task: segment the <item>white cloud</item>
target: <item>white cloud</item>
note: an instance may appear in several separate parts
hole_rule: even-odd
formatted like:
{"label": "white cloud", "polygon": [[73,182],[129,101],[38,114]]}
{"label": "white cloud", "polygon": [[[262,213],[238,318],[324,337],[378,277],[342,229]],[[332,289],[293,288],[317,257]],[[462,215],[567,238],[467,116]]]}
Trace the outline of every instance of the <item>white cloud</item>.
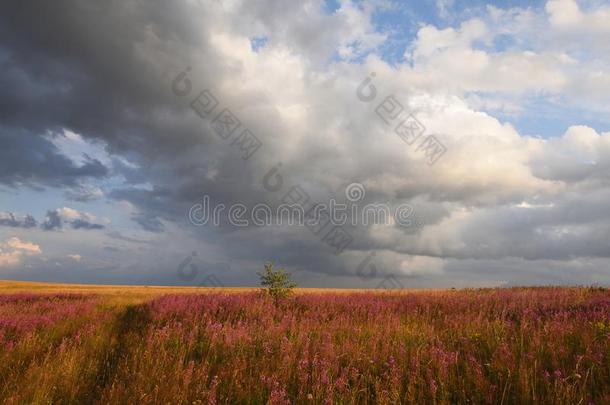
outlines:
{"label": "white cloud", "polygon": [[77,165],[82,165],[93,159],[99,160],[105,167],[112,167],[112,160],[105,148],[105,144],[99,140],[93,141],[89,139],[85,139],[80,135],[69,130],[63,130],[61,133],[49,133],[49,139],[61,152],[61,153],[69,158]]}
{"label": "white cloud", "polygon": [[[496,103],[500,97],[514,105],[534,94],[554,104],[564,104],[564,108],[590,109],[606,113],[610,112],[610,77],[608,70],[610,63],[610,43],[607,36],[610,31],[610,7],[599,7],[584,13],[574,0],[551,0],[546,5],[547,13],[517,8],[504,10],[488,5],[486,13],[462,22],[459,26],[440,29],[431,25],[426,25],[419,29],[417,37],[404,55],[411,66],[403,68],[407,79],[422,91],[455,94],[470,98],[472,92],[480,92],[473,101],[479,106]],[[511,108],[513,113],[518,113],[519,109]]]}
{"label": "white cloud", "polygon": [[65,194],[68,199],[81,202],[86,202],[98,200],[105,196],[104,191],[99,187],[95,185],[91,184],[81,184],[72,188],[67,190]]}
{"label": "white cloud", "polygon": [[436,7],[440,17],[442,18],[446,18],[450,15],[450,10],[453,6],[455,1],[453,0],[436,0]]}
{"label": "white cloud", "polygon": [[82,256],[78,254],[69,254],[67,257],[77,262],[80,262],[82,260]]}
{"label": "white cloud", "polygon": [[24,256],[30,256],[43,254],[42,253],[41,247],[31,242],[23,241],[16,237],[12,237],[0,243],[0,267],[4,267],[15,266],[21,263]]}
{"label": "white cloud", "polygon": [[491,31],[486,23],[478,19],[473,19],[463,23],[458,29],[448,28],[441,30],[429,25],[420,29],[412,50],[407,55],[414,65],[409,75],[421,86],[431,91],[440,91],[447,90],[455,94],[464,94],[468,92],[502,92],[510,94],[519,94],[530,91],[545,92],[561,92],[568,82],[567,73],[562,69],[563,65],[571,65],[575,62],[561,53],[550,51],[535,52],[531,50],[508,49],[503,51],[494,51],[483,49],[480,44],[490,45],[497,32]]}
{"label": "white cloud", "polygon": [[64,208],[59,208],[57,211],[63,218],[71,220],[83,217],[87,217],[90,215],[85,213],[81,214],[77,210],[67,207],[62,207]]}
{"label": "white cloud", "polygon": [[557,28],[571,31],[590,32],[602,34],[610,33],[610,6],[605,6],[587,13],[582,11],[578,4],[575,0],[551,0],[546,3],[545,8],[549,15],[549,19],[552,25]]}
{"label": "white cloud", "polygon": [[19,263],[21,257],[21,253],[17,251],[5,252],[0,247],[0,267],[14,266],[15,265]]}
{"label": "white cloud", "polygon": [[38,254],[42,253],[42,252],[39,246],[33,243],[25,241],[21,241],[19,238],[13,237],[6,241],[6,246],[15,250],[21,251],[27,254]]}

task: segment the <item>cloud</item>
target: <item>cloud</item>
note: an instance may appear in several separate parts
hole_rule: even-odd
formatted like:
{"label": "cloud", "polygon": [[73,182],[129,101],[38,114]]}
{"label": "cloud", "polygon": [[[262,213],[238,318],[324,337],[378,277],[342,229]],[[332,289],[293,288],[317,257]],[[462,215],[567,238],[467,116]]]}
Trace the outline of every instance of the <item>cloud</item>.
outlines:
{"label": "cloud", "polygon": [[436,6],[438,13],[441,18],[447,18],[450,14],[451,8],[452,8],[454,4],[454,0],[436,0]]}
{"label": "cloud", "polygon": [[475,18],[462,23],[458,29],[448,28],[441,30],[429,25],[420,29],[412,50],[407,56],[413,61],[414,67],[409,73],[412,79],[433,90],[448,88],[454,93],[463,94],[470,92],[502,92],[510,94],[523,94],[527,92],[561,92],[568,85],[570,78],[568,74],[574,61],[560,52],[547,51],[537,52],[515,48],[502,51],[490,51],[480,44],[490,45],[498,33],[485,22]]}
{"label": "cloud", "polygon": [[132,220],[139,224],[143,229],[152,232],[162,232],[164,229],[163,223],[159,219],[153,215],[142,213],[137,213],[132,216]]}
{"label": "cloud", "polygon": [[69,254],[67,257],[77,262],[80,262],[82,260],[82,256],[78,254]]}
{"label": "cloud", "polygon": [[39,246],[31,242],[23,241],[16,237],[12,237],[0,243],[0,267],[8,267],[15,266],[21,263],[22,259],[26,256],[41,255],[42,251]]}
{"label": "cloud", "polygon": [[13,237],[6,241],[5,246],[12,249],[24,252],[28,254],[38,254],[42,253],[42,252],[39,246],[30,242],[22,241],[19,238]]}
{"label": "cloud", "polygon": [[0,226],[5,226],[19,228],[32,228],[37,226],[37,222],[35,218],[31,215],[27,214],[23,216],[18,216],[17,214],[10,212],[0,212]]}
{"label": "cloud", "polygon": [[[203,247],[236,265],[235,282],[253,282],[247,271],[272,257],[308,276],[309,280],[360,283],[354,272],[363,255],[375,250],[379,266],[414,281],[477,279],[497,283],[511,280],[495,273],[513,268],[515,280],[542,279],[577,280],[579,269],[602,279],[608,259],[610,228],[607,208],[610,197],[608,132],[582,124],[586,116],[575,115],[573,125],[550,140],[524,134],[488,110],[510,111],[515,117],[529,111],[531,100],[545,100],[571,113],[574,105],[590,113],[608,110],[608,53],[599,21],[605,21],[605,9],[583,10],[569,2],[549,2],[545,10],[487,8],[484,13],[448,26],[419,25],[402,61],[389,65],[377,51],[388,35],[376,31],[374,6],[346,1],[333,13],[325,12],[322,1],[279,3],[272,1],[144,3],[129,1],[99,4],[66,0],[45,4],[4,4],[0,16],[0,63],[3,67],[0,140],[0,181],[13,187],[57,187],[71,200],[89,204],[101,198],[123,202],[126,232],[93,233],[89,235],[135,246],[138,258],[130,271],[157,265],[163,275],[159,259],[190,244]],[[391,225],[350,229],[355,241],[340,257],[303,227],[196,228],[187,223],[188,209],[206,194],[218,203],[278,203],[293,185],[303,186],[315,201],[344,196],[345,185],[355,182],[365,185],[368,202],[385,201],[392,205],[412,203],[426,225],[417,230]],[[392,94],[447,146],[447,153],[433,166],[427,165],[421,152],[402,141],[374,112],[381,101]],[[201,120],[189,105],[205,87],[218,100],[217,112],[227,107],[241,122],[233,138],[221,139],[209,120]],[[88,214],[66,207],[48,211],[42,229],[101,229],[107,226]],[[247,127],[264,144],[252,158],[244,160],[234,145],[235,136]],[[377,95],[375,102],[363,103],[356,96],[356,89],[372,71]],[[172,79],[189,65],[190,94],[180,97],[172,93]],[[262,179],[280,162],[283,185],[279,191],[266,191]],[[150,233],[151,242],[121,235],[134,233],[126,224],[129,220]],[[113,277],[121,278],[129,257],[98,267],[118,269]],[[112,159],[105,161],[102,153],[82,155],[82,147],[98,144]],[[250,39],[265,36],[265,46],[253,52]],[[66,245],[86,255],[91,256],[66,236]],[[23,223],[7,215],[5,224]],[[437,2],[440,12],[452,2]],[[28,36],[21,35],[24,26],[32,28]],[[581,41],[581,33],[597,40]]]}
{"label": "cloud", "polygon": [[610,7],[607,6],[599,8],[590,12],[583,12],[578,4],[575,0],[550,0],[545,4],[545,9],[549,15],[549,19],[553,27],[573,31],[589,32],[603,34],[610,33],[610,27],[608,23],[610,20]]}
{"label": "cloud", "polygon": [[66,191],[65,195],[67,199],[80,202],[88,202],[98,200],[103,198],[105,194],[101,188],[97,186],[93,185],[79,185]]}
{"label": "cloud", "polygon": [[106,227],[103,225],[99,224],[91,223],[86,220],[80,219],[79,217],[79,219],[72,220],[71,225],[73,229],[90,229],[88,230],[97,229],[103,229]]}
{"label": "cloud", "polygon": [[1,125],[0,130],[0,137],[3,146],[0,150],[0,182],[10,186],[27,185],[33,187],[70,185],[75,184],[78,179],[98,178],[108,175],[108,169],[98,160],[86,156],[82,164],[78,165],[62,154],[52,142],[44,136],[37,135],[29,129]]}
{"label": "cloud", "polygon": [[41,225],[42,229],[47,230],[53,230],[62,228],[62,220],[58,210],[48,210],[47,212],[45,221]]}
{"label": "cloud", "polygon": [[498,103],[521,104],[520,114],[534,108],[543,100],[557,108],[588,109],[607,114],[610,89],[610,77],[604,67],[610,65],[610,49],[607,39],[607,31],[610,24],[610,8],[606,6],[591,7],[586,13],[573,0],[554,0],[546,3],[546,12],[533,8],[519,8],[501,9],[491,5],[477,15],[452,26],[441,29],[431,24],[426,24],[418,30],[416,39],[407,49],[405,56],[411,66],[403,66],[402,72],[407,80],[429,93],[441,93],[448,92],[470,98],[474,92],[479,105],[489,97],[491,103]]}
{"label": "cloud", "polygon": [[63,228],[64,223],[68,223],[73,229],[98,230],[105,228],[105,225],[93,222],[96,221],[96,217],[88,213],[84,213],[68,207],[65,207],[53,210],[48,210],[46,216],[45,220],[41,225],[42,229],[49,231],[52,230],[58,230]]}

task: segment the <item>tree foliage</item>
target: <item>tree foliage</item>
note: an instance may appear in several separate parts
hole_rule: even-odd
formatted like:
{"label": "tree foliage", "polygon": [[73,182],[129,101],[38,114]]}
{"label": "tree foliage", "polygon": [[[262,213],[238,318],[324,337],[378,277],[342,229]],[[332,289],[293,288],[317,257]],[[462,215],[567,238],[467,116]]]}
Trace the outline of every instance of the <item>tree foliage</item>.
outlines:
{"label": "tree foliage", "polygon": [[260,282],[266,293],[272,297],[277,305],[281,300],[287,297],[291,294],[293,289],[297,286],[296,283],[291,280],[291,275],[285,269],[281,268],[277,270],[273,270],[273,263],[267,262],[264,266],[264,271],[258,274],[260,277]]}

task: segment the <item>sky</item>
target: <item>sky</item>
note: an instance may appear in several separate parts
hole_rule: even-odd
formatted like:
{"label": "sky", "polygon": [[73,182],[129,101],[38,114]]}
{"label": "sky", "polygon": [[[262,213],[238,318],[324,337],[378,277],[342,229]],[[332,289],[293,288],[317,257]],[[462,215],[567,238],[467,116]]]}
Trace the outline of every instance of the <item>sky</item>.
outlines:
{"label": "sky", "polygon": [[[0,279],[155,285],[253,286],[267,260],[287,269],[300,286],[344,288],[484,287],[522,285],[610,285],[610,2],[594,0],[504,1],[307,1],[251,0],[117,1],[61,0],[50,2],[28,0],[2,3],[0,14]],[[257,205],[269,206],[273,219],[282,217],[273,210],[286,201],[308,208],[333,200],[355,210],[381,203],[393,213],[408,207],[401,221],[395,213],[384,221],[306,224],[234,222],[227,207],[252,212]],[[218,221],[204,221],[205,205],[219,210]]]}

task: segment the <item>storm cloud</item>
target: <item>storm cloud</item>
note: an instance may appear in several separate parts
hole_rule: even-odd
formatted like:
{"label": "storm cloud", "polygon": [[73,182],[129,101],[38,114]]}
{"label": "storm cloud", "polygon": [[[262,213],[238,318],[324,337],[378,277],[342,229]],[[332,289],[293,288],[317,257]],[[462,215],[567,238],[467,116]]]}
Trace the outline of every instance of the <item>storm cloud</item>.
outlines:
{"label": "storm cloud", "polygon": [[[291,268],[303,285],[374,286],[390,273],[407,286],[478,284],[610,281],[610,134],[607,120],[586,120],[591,114],[607,114],[609,92],[587,90],[610,84],[594,72],[610,65],[610,51],[603,42],[604,32],[575,26],[569,38],[587,37],[578,53],[553,14],[558,9],[482,8],[475,17],[463,15],[446,30],[422,21],[394,61],[386,53],[397,41],[392,31],[376,22],[387,9],[375,2],[344,2],[333,11],[322,0],[287,4],[274,1],[250,2],[75,1],[77,0],[8,2],[0,7],[0,85],[4,90],[0,106],[0,193],[21,192],[40,200],[40,227],[33,216],[18,218],[10,212],[0,218],[4,229],[59,235],[64,244],[80,244],[99,260],[93,269],[114,269],[103,280],[150,279],[178,282],[174,269],[194,249],[208,255],[206,263],[230,262],[223,275],[227,283],[250,284],[257,278],[253,270],[269,259]],[[413,206],[420,226],[407,227],[394,224],[344,227],[352,241],[340,252],[329,244],[328,229],[318,234],[302,226],[236,227],[224,222],[218,227],[198,227],[189,222],[189,210],[207,194],[215,204],[278,205],[301,189],[311,202],[346,201],[345,187],[359,182],[367,192],[360,204],[383,202],[394,208],[404,203]],[[421,148],[407,142],[380,115],[380,104],[392,96],[424,126],[421,140],[433,134],[447,150],[432,166]],[[550,135],[524,133],[511,119],[537,103],[567,114],[572,122]],[[372,252],[378,275],[373,280],[358,276],[358,268]],[[232,130],[219,129],[218,118],[223,110],[240,124]],[[515,49],[489,49],[505,35],[511,36]],[[71,239],[70,233],[89,230],[97,236],[89,242]],[[375,95],[369,100],[358,95],[366,78]],[[2,210],[18,211],[21,195]],[[247,150],[245,141],[255,139],[259,147]],[[400,14],[402,5],[392,2],[391,12]],[[47,209],[67,204],[71,200],[77,208]],[[543,26],[544,38],[531,30]],[[251,45],[255,38],[264,38],[260,46]],[[67,139],[66,130],[80,138]],[[58,240],[56,250],[66,256]],[[80,150],[98,150],[97,156]],[[113,218],[102,223],[97,217]]]}

